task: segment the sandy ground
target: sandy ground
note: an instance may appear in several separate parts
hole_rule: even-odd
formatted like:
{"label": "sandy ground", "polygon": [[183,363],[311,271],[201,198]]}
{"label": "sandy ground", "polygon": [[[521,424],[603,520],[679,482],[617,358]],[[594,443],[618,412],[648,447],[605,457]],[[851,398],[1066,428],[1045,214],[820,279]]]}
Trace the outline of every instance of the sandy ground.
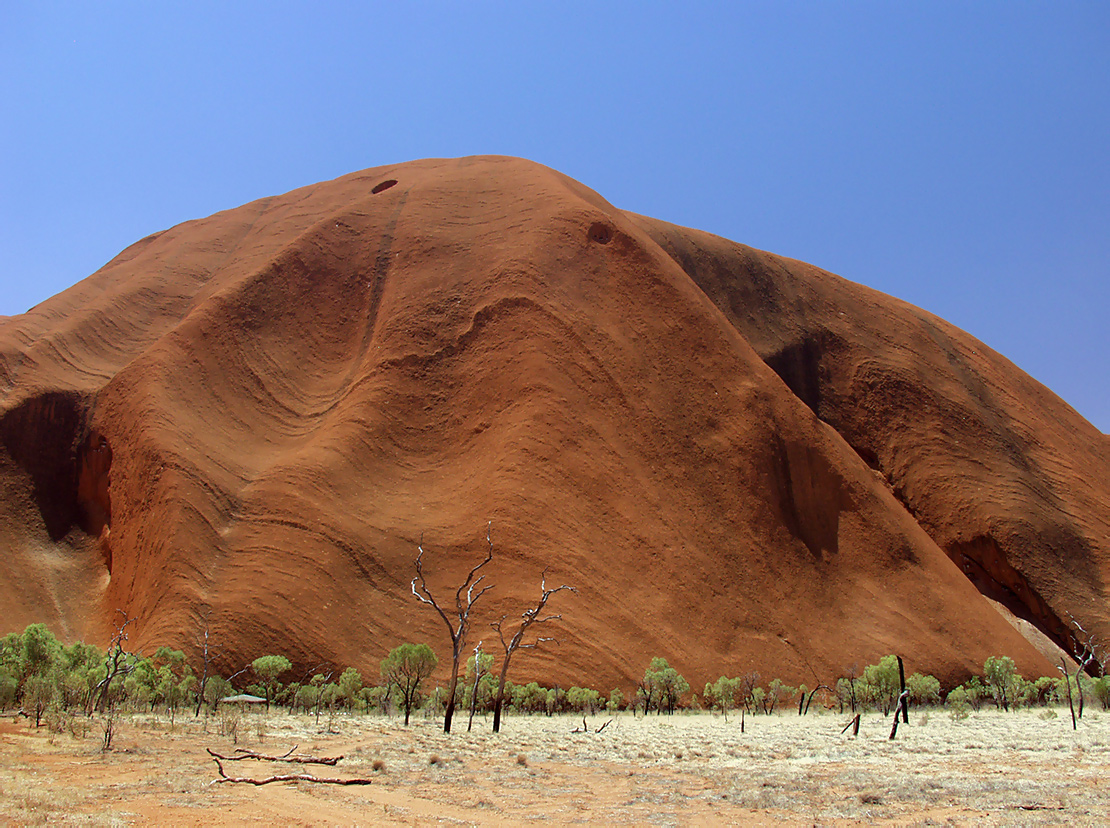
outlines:
{"label": "sandy ground", "polygon": [[[571,733],[581,718],[512,717],[498,736],[490,732],[490,720],[478,718],[468,734],[465,718],[456,721],[455,734],[444,735],[439,722],[418,718],[406,729],[398,719],[359,715],[315,723],[311,717],[249,714],[240,721],[237,745],[221,731],[220,719],[180,719],[175,726],[157,716],[133,716],[119,722],[112,751],[101,752],[99,725],[82,738],[35,729],[23,719],[0,719],[0,815],[9,824],[131,824],[230,825],[257,822],[296,825],[511,825],[535,823],[609,825],[802,824],[937,824],[1110,825],[1110,715],[1090,712],[1074,733],[1066,715],[1045,719],[1043,711],[977,714],[960,723],[937,711],[912,717],[893,743],[888,741],[889,721],[867,714],[858,739],[839,733],[847,718],[831,713],[748,718],[742,734],[739,719],[700,714],[638,719],[622,713],[601,733]],[[265,785],[215,784],[216,768],[205,747],[230,755],[239,747],[277,755],[297,745],[299,753],[345,756],[335,768],[244,761],[227,764],[228,774],[257,776],[304,771],[320,776],[373,778],[370,786],[350,787],[300,782]]]}

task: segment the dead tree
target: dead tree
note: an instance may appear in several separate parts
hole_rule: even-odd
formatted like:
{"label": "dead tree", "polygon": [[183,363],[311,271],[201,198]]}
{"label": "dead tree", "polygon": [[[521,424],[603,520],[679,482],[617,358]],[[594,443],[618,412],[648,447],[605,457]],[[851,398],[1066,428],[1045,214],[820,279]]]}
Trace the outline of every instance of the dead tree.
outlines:
{"label": "dead tree", "polygon": [[[133,621],[123,609],[116,609],[123,617],[123,624],[118,624],[105,658],[105,676],[98,684],[90,699],[90,713],[93,708],[104,714],[109,702],[110,687],[115,678],[129,675],[136,667],[138,660],[130,653],[124,650],[123,643],[128,640],[127,628]],[[105,740],[110,744],[110,736]]]}
{"label": "dead tree", "polygon": [[198,642],[200,646],[202,659],[202,673],[199,681],[194,716],[198,718],[205,699],[205,692],[208,680],[211,657],[210,652],[210,626],[209,621],[210,609],[206,608],[202,615],[204,626],[203,632]]}
{"label": "dead tree", "polygon": [[525,610],[521,615],[521,621],[516,631],[510,640],[506,641],[503,625],[507,615],[490,625],[497,631],[505,652],[494,702],[494,713],[493,732],[499,732],[505,685],[511,658],[517,650],[535,648],[539,643],[555,639],[541,637],[529,643],[524,643],[524,638],[530,627],[535,624],[541,624],[562,618],[559,614],[541,616],[549,599],[558,592],[565,590],[577,593],[577,589],[565,584],[553,589],[546,588],[546,567],[541,576],[541,597],[535,606]]}
{"label": "dead tree", "polygon": [[418,547],[419,553],[415,562],[417,575],[412,581],[411,586],[414,596],[423,603],[432,606],[443,620],[448,629],[452,644],[452,671],[448,688],[444,727],[444,733],[450,733],[454,710],[460,660],[470,625],[470,614],[474,605],[491,586],[487,585],[474,594],[474,589],[480,585],[485,576],[474,577],[492,559],[491,520],[487,525],[487,553],[485,558],[470,570],[466,578],[456,591],[454,609],[450,617],[434,598],[427,586],[422,567],[422,558],[424,551],[422,546],[423,536]]}
{"label": "dead tree", "polygon": [[[1074,628],[1071,635],[1075,669],[1073,676],[1078,704],[1078,718],[1082,718],[1084,710],[1084,696],[1080,677],[1093,664],[1101,664],[1100,654],[1103,648],[1093,633],[1089,633],[1071,614],[1067,613],[1069,621]],[[1066,681],[1073,724],[1073,729],[1077,729],[1077,712],[1073,700],[1066,661],[1061,658],[1061,669]]]}

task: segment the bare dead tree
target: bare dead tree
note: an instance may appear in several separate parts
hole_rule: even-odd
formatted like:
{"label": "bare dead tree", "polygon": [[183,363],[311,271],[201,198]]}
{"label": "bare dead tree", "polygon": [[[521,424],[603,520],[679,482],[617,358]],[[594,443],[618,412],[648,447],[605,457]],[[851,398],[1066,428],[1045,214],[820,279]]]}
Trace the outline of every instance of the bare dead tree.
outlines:
{"label": "bare dead tree", "polygon": [[452,644],[452,672],[448,689],[444,725],[444,733],[450,733],[452,717],[454,712],[460,660],[470,625],[470,614],[474,605],[492,586],[483,586],[475,595],[474,590],[480,585],[485,576],[475,577],[480,569],[492,560],[493,550],[490,521],[487,525],[487,553],[485,558],[470,570],[466,578],[456,591],[454,609],[449,616],[434,598],[427,585],[422,567],[423,547],[423,536],[418,546],[419,553],[415,562],[417,575],[412,581],[411,586],[414,596],[423,603],[432,606],[443,620],[448,629]]}
{"label": "bare dead tree", "polygon": [[548,601],[557,593],[565,590],[577,593],[576,588],[564,584],[552,589],[546,588],[546,567],[541,576],[541,597],[536,605],[525,610],[521,615],[521,622],[510,640],[506,641],[504,628],[505,616],[490,625],[497,631],[505,652],[494,702],[494,713],[493,732],[500,732],[500,719],[508,670],[512,656],[519,649],[534,649],[542,642],[555,640],[551,638],[540,637],[529,643],[524,643],[524,638],[530,627],[536,624],[542,624],[562,618],[560,614],[542,615]]}
{"label": "bare dead tree", "polygon": [[[1065,658],[1061,658],[1060,670],[1064,675],[1074,731],[1077,727],[1077,714],[1075,700],[1078,701],[1078,718],[1082,718],[1084,710],[1084,697],[1081,680],[1081,676],[1093,664],[1101,665],[1103,648],[1102,644],[1093,633],[1087,631],[1070,613],[1066,613],[1073,628],[1071,636],[1075,670],[1070,674]],[[1077,688],[1074,701],[1071,686],[1073,680]]]}
{"label": "bare dead tree", "polygon": [[199,681],[194,716],[198,718],[204,702],[205,692],[208,680],[211,657],[210,650],[210,629],[209,618],[211,612],[210,608],[206,608],[202,614],[204,628],[197,642],[201,648],[202,664],[202,673]]}
{"label": "bare dead tree", "polygon": [[[138,660],[134,655],[124,650],[123,643],[128,640],[127,628],[133,621],[123,609],[116,609],[123,618],[122,623],[116,623],[116,632],[113,636],[105,658],[105,676],[98,684],[90,699],[90,711],[94,709],[103,714],[108,706],[110,685],[118,677],[129,675],[136,667]],[[105,741],[110,744],[110,736]]]}

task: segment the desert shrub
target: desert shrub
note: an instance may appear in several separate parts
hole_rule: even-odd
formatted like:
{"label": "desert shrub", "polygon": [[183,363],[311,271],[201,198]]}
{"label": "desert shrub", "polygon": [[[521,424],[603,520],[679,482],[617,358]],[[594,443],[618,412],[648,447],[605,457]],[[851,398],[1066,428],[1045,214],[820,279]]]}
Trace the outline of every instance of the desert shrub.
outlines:
{"label": "desert shrub", "polygon": [[964,686],[966,693],[966,701],[972,711],[977,712],[981,709],[983,701],[988,695],[988,690],[983,684],[979,676],[973,676]]}
{"label": "desert shrub", "polygon": [[1093,683],[1092,691],[1095,697],[1100,703],[1103,710],[1110,710],[1110,676],[1103,676]]}
{"label": "desert shrub", "polygon": [[914,673],[906,679],[906,685],[912,701],[918,705],[925,705],[938,704],[940,700],[940,682],[936,677],[929,675],[923,675],[919,673]]}
{"label": "desert shrub", "polygon": [[665,712],[672,714],[683,696],[690,691],[690,684],[662,657],[655,657],[645,672],[643,683],[648,699],[653,700],[659,713]]}
{"label": "desert shrub", "polygon": [[520,712],[524,713],[545,712],[547,707],[547,689],[538,684],[538,682],[533,681],[523,685],[517,685],[513,688],[512,701],[513,707]]}
{"label": "desert shrub", "polygon": [[15,676],[11,675],[6,669],[0,668],[0,710],[4,710],[14,705],[16,698],[16,693],[18,684]]}
{"label": "desert shrub", "polygon": [[566,698],[567,705],[574,711],[592,715],[597,713],[603,705],[600,692],[593,689],[574,686],[567,691]]}
{"label": "desert shrub", "polygon": [[872,704],[886,716],[893,708],[899,696],[901,688],[897,658],[893,655],[888,655],[881,658],[877,664],[869,665],[864,669],[860,691],[866,702]]}
{"label": "desert shrub", "polygon": [[608,712],[616,712],[624,707],[624,699],[623,694],[619,688],[613,688],[606,703],[606,708]]}
{"label": "desert shrub", "polygon": [[969,693],[966,687],[962,685],[953,689],[947,694],[946,705],[953,720],[957,721],[965,719],[970,715],[971,705],[969,699]]}
{"label": "desert shrub", "polygon": [[703,696],[706,705],[711,709],[719,710],[727,720],[727,713],[736,707],[741,685],[741,679],[722,676],[715,682],[706,684]]}
{"label": "desert shrub", "polygon": [[984,677],[997,707],[1007,712],[1016,699],[1021,688],[1022,678],[1016,673],[1014,660],[1007,656],[991,657],[987,659],[984,665]]}
{"label": "desert shrub", "polygon": [[47,709],[53,705],[57,705],[59,697],[56,680],[52,674],[31,674],[24,682],[23,689],[23,703],[25,710],[29,710],[33,716],[36,727],[41,727],[43,716]]}
{"label": "desert shrub", "polygon": [[219,735],[232,739],[234,745],[238,743],[238,736],[242,720],[242,712],[236,704],[222,706],[219,711],[219,718],[218,731]]}
{"label": "desert shrub", "polygon": [[765,713],[771,714],[777,706],[784,703],[794,697],[798,689],[784,683],[780,679],[776,678],[771,680],[766,693],[763,703]]}
{"label": "desert shrub", "polygon": [[204,690],[204,700],[211,711],[217,710],[219,700],[233,694],[234,690],[232,686],[227,680],[220,676],[216,675],[208,678]]}
{"label": "desert shrub", "polygon": [[362,677],[359,671],[353,667],[349,667],[342,673],[338,682],[339,693],[339,697],[344,706],[350,709],[354,709],[359,698],[359,693],[363,687]]}

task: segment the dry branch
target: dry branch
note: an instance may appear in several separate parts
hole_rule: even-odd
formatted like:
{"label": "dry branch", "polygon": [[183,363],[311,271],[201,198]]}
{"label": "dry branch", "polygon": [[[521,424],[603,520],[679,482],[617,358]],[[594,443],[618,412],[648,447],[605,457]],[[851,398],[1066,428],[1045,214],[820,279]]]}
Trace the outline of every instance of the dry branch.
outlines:
{"label": "dry branch", "polygon": [[254,751],[246,749],[237,749],[236,753],[242,755],[230,756],[219,755],[207,747],[206,751],[216,759],[227,761],[238,761],[247,759],[267,761],[308,764],[318,764],[332,766],[345,757],[341,755],[334,757],[317,757],[301,754],[293,755],[296,745],[285,754],[278,756],[260,754]]}
{"label": "dry branch", "polygon": [[323,777],[318,777],[308,774],[281,774],[259,779],[248,777],[231,777],[227,775],[219,758],[213,757],[221,777],[213,781],[213,784],[225,782],[249,784],[259,786],[276,782],[282,782],[301,781],[317,783],[344,785],[367,785],[372,784],[372,780],[368,778],[356,778],[346,779]]}
{"label": "dry branch", "polygon": [[600,733],[614,720],[612,719],[608,720],[594,731],[591,731],[587,724],[585,716],[583,716],[582,724],[582,728],[576,728],[571,732],[575,734],[580,733],[588,733],[592,732],[596,733]]}

